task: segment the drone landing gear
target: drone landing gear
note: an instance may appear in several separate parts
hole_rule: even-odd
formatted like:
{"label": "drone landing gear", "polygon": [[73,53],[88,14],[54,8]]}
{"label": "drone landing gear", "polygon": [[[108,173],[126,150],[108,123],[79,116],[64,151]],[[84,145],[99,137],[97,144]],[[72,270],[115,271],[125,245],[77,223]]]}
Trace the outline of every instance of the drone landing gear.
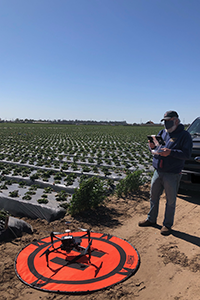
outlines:
{"label": "drone landing gear", "polygon": [[[55,232],[51,232],[50,236],[51,242],[51,244],[40,256],[46,255],[46,260],[48,268],[49,266],[49,254],[58,250],[59,249],[66,251],[67,254],[71,252],[73,250],[80,252],[80,254],[79,255],[74,257],[70,263],[75,262],[82,257],[88,254],[88,259],[90,264],[91,260],[91,247],[92,241],[90,238],[90,230],[81,229],[82,231],[86,231],[86,235],[85,233],[82,237],[74,237],[71,235],[69,235],[70,230],[67,230],[64,232],[69,234],[67,236],[65,235],[61,237],[57,236],[63,233]],[[88,236],[88,246],[85,248],[80,245],[82,241],[82,238],[86,236]],[[61,242],[60,246],[56,248],[54,246],[55,241],[54,238]],[[49,249],[52,247],[52,250]]]}

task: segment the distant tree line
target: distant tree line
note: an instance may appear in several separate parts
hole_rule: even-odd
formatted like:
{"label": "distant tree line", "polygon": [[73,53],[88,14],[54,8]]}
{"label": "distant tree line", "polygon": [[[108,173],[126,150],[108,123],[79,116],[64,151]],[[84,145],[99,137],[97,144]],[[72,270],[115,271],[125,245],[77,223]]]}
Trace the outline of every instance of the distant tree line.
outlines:
{"label": "distant tree line", "polygon": [[128,125],[126,121],[104,121],[86,120],[60,120],[62,119],[55,120],[41,119],[37,120],[33,119],[21,119],[17,118],[14,120],[0,120],[1,123],[40,123],[60,124],[83,125],[94,125],[98,124],[105,125]]}
{"label": "distant tree line", "polygon": [[[21,119],[17,118],[14,120],[4,120],[0,119],[0,123],[25,123],[34,124],[41,123],[46,124],[44,123],[55,124],[59,124],[78,125],[105,125],[120,126],[118,125],[125,126],[145,126],[143,125],[150,126],[157,126],[162,124],[160,123],[155,123],[152,121],[148,121],[145,123],[128,123],[125,121],[105,121],[85,120],[60,120],[62,119],[55,120],[41,119],[37,120],[33,119]],[[186,127],[190,125],[191,124],[184,124]]]}

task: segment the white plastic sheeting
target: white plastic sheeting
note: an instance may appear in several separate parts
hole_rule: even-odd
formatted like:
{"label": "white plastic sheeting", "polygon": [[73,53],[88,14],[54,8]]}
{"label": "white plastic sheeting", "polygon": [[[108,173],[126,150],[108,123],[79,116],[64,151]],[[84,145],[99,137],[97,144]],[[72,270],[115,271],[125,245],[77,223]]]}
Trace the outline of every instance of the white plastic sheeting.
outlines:
{"label": "white plastic sheeting", "polygon": [[16,217],[27,217],[32,219],[36,219],[38,218],[47,220],[49,222],[59,219],[64,217],[66,210],[60,207],[57,208],[49,206],[46,204],[41,204],[31,203],[27,201],[9,197],[6,197],[2,194],[0,194],[0,209],[4,209],[4,210],[9,212],[12,215]]}
{"label": "white plastic sheeting", "polygon": [[1,230],[0,231],[0,241],[9,241],[18,237],[21,237],[24,232],[30,234],[34,233],[33,232],[33,229],[31,225],[24,221],[13,217],[9,216],[8,222],[8,226],[5,229]]}

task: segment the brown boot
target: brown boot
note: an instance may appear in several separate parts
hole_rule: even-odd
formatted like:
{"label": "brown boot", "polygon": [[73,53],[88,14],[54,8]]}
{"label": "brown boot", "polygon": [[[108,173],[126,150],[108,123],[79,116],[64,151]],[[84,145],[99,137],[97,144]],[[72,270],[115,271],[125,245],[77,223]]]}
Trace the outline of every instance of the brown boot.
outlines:
{"label": "brown boot", "polygon": [[143,227],[153,226],[157,223],[150,222],[147,218],[146,220],[142,221],[141,220],[138,224],[138,226]]}
{"label": "brown boot", "polygon": [[171,234],[171,228],[169,228],[165,226],[164,225],[161,229],[161,234],[166,236]]}

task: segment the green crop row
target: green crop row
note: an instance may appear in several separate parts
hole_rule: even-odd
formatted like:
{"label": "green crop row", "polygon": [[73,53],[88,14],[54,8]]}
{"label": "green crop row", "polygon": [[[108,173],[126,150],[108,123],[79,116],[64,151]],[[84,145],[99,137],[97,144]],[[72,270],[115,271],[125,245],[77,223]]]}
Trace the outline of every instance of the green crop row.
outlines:
{"label": "green crop row", "polygon": [[131,166],[136,166],[145,162],[150,163],[151,159],[151,155],[147,147],[147,135],[151,134],[155,134],[162,128],[159,126],[117,126],[83,125],[79,126],[71,125],[51,125],[47,124],[42,126],[38,124],[10,124],[6,126],[2,122],[0,125],[0,136],[1,140],[0,151],[0,160],[4,160],[12,162],[18,162],[22,164],[28,164],[34,166],[38,166],[60,168],[67,169],[70,165],[76,170],[80,170],[80,165],[87,165],[87,167],[84,167],[85,171],[90,171],[88,165],[105,165],[112,167],[128,168]]}

